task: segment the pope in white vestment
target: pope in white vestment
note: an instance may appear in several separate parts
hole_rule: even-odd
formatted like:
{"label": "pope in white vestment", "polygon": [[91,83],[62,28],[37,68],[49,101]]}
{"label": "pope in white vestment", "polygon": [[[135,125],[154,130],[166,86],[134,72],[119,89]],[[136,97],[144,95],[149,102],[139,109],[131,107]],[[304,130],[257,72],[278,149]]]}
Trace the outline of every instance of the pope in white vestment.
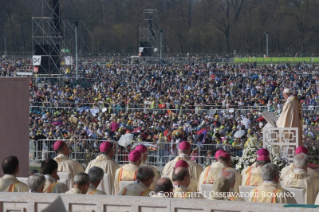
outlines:
{"label": "pope in white vestment", "polygon": [[[302,146],[303,144],[302,133],[303,135],[302,114],[302,110],[299,99],[295,96],[293,95],[291,90],[286,88],[283,92],[283,95],[286,101],[286,102],[283,107],[282,112],[280,116],[276,122],[276,126],[279,128],[298,128],[298,141],[297,139],[298,146]],[[290,139],[289,135],[286,139]]]}

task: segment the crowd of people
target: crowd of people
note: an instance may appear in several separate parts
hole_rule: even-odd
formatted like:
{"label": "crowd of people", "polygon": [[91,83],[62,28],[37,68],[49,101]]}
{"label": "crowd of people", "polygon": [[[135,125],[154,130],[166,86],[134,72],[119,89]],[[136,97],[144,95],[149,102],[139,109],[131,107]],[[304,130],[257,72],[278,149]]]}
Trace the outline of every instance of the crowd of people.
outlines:
{"label": "crowd of people", "polygon": [[[305,204],[319,204],[319,186],[319,174],[314,170],[308,167],[309,162],[308,149],[302,145],[296,148],[292,163],[287,166],[280,172],[278,166],[270,162],[268,150],[261,148],[257,151],[256,162],[244,169],[241,173],[230,166],[231,162],[231,157],[229,153],[223,150],[216,151],[214,161],[204,169],[198,164],[191,160],[192,145],[185,140],[178,145],[178,156],[166,164],[160,175],[155,167],[145,164],[147,157],[147,147],[141,144],[129,153],[129,163],[124,165],[120,166],[112,160],[114,153],[114,143],[105,141],[100,146],[100,153],[84,170],[79,162],[69,159],[70,150],[66,142],[57,140],[54,144],[54,151],[58,154],[55,158],[42,161],[41,166],[41,173],[31,174],[26,185],[15,178],[19,172],[19,161],[17,157],[11,155],[3,160],[2,165],[4,176],[0,178],[0,192],[60,193],[83,195],[110,195],[135,196],[161,198],[204,199],[230,201],[244,201],[266,203],[279,203],[288,204],[300,201],[289,188],[305,189]],[[71,188],[58,181],[60,172],[66,172],[70,174]],[[108,193],[98,188],[106,173],[109,178],[109,189]],[[244,193],[238,186],[254,186],[251,191]],[[209,191],[205,190],[203,185],[212,185]]]}
{"label": "crowd of people", "polygon": [[[73,152],[82,152],[77,158],[85,160],[87,153],[96,154],[101,140],[111,140],[118,141],[123,134],[134,133],[133,142],[168,142],[161,150],[161,156],[175,157],[178,143],[183,140],[198,145],[199,149],[194,151],[194,155],[206,156],[207,152],[213,154],[218,149],[216,145],[223,145],[233,150],[235,156],[241,156],[241,151],[249,139],[253,139],[259,145],[262,137],[262,128],[266,123],[259,113],[265,110],[279,114],[284,104],[283,93],[284,87],[290,88],[299,99],[303,108],[303,126],[317,125],[318,112],[314,109],[319,101],[317,82],[318,65],[299,63],[295,65],[285,64],[273,64],[257,67],[256,63],[225,65],[219,65],[215,63],[180,65],[176,64],[166,65],[125,65],[117,64],[97,65],[97,60],[91,60],[79,67],[81,79],[88,79],[86,83],[75,82],[73,72],[67,73],[64,78],[64,83],[47,81],[41,84],[30,80],[30,140],[49,139],[53,141],[60,139],[68,141]],[[54,155],[52,141],[43,145],[41,140],[35,147],[39,153],[37,158],[41,158],[43,149],[49,151]],[[119,148],[119,154],[129,154],[130,148]],[[211,144],[210,148],[200,148],[201,144]],[[306,127],[304,133],[313,137],[318,135],[309,134]],[[236,136],[235,133],[242,130],[246,131]]]}

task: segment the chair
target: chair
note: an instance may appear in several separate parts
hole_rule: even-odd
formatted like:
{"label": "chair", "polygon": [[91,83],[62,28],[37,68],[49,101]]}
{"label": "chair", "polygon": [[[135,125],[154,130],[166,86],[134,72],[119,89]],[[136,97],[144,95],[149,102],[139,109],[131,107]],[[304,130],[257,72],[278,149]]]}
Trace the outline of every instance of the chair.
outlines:
{"label": "chair", "polygon": [[17,181],[18,180],[23,183],[27,185],[28,185],[28,178],[24,177],[17,177]]}
{"label": "chair", "polygon": [[69,180],[67,179],[61,179],[57,181],[57,182],[65,184],[68,188],[68,189],[72,189],[70,187]]}
{"label": "chair", "polygon": [[203,197],[207,199],[207,198],[211,196],[210,194],[213,190],[213,184],[201,184],[200,189],[200,191]]}
{"label": "chair", "polygon": [[60,180],[65,179],[67,179],[68,183],[69,184],[65,184],[69,187],[69,189],[73,187],[73,179],[71,179],[71,174],[68,172],[59,172],[57,173],[60,178]]}
{"label": "chair", "polygon": [[248,201],[250,196],[250,192],[255,188],[257,187],[255,186],[239,186],[239,191],[241,195],[241,197],[245,199],[245,201]]}
{"label": "chair", "polygon": [[109,174],[104,174],[104,176],[99,185],[97,188],[98,190],[102,190],[103,191],[108,195],[112,195],[112,187],[110,182],[110,178]]}
{"label": "chair", "polygon": [[119,190],[120,190],[128,186],[130,184],[135,182],[133,181],[120,181],[119,184]]}
{"label": "chair", "polygon": [[299,204],[306,204],[305,201],[305,197],[306,193],[304,189],[298,188],[283,188],[294,194],[294,197],[298,205]]}

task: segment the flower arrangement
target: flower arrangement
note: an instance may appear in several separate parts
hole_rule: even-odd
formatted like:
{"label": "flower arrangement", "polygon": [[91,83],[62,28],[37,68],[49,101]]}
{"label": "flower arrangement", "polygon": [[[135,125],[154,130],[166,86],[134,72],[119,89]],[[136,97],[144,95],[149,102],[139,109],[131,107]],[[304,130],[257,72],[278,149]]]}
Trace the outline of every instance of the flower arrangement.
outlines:
{"label": "flower arrangement", "polygon": [[[233,157],[232,156],[232,160],[233,168],[241,172],[244,168],[245,168],[252,165],[252,164],[256,162],[257,156],[257,152],[258,150],[256,146],[251,143],[248,143],[248,147],[243,150],[243,154],[242,157],[237,157],[239,156]],[[271,160],[272,163],[278,165],[280,171],[286,165],[284,161],[282,160],[281,160],[278,148],[274,146],[270,146],[267,148],[270,154],[269,156]],[[319,147],[318,150],[319,152]]]}
{"label": "flower arrangement", "polygon": [[249,142],[247,146],[243,151],[242,157],[237,157],[239,156],[233,157],[232,158],[232,163],[235,169],[241,172],[243,169],[247,167],[252,165],[255,161],[256,163],[257,149],[258,151],[257,147],[250,142]]}
{"label": "flower arrangement", "polygon": [[267,148],[270,154],[269,156],[271,160],[272,163],[278,165],[279,169],[280,172],[285,166],[286,165],[284,161],[280,159],[280,155],[279,150],[277,147],[271,145],[270,144]]}

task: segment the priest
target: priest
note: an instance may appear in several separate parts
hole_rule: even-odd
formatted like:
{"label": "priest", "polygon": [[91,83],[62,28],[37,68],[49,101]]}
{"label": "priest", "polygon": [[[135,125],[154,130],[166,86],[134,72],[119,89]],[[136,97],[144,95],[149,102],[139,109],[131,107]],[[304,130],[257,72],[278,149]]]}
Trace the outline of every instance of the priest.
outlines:
{"label": "priest", "polygon": [[180,143],[178,147],[178,151],[179,155],[173,160],[167,163],[163,169],[162,174],[162,176],[166,176],[172,179],[172,175],[176,164],[179,160],[183,160],[187,162],[189,166],[188,168],[190,173],[192,177],[190,184],[188,188],[191,191],[198,191],[197,184],[200,174],[202,173],[203,169],[200,165],[195,162],[191,160],[190,156],[191,152],[191,145],[188,141],[184,141]]}
{"label": "priest", "polygon": [[93,160],[89,163],[85,171],[85,173],[88,173],[91,168],[95,166],[98,167],[102,168],[105,174],[108,174],[110,178],[111,187],[111,191],[112,193],[107,195],[115,194],[114,185],[115,174],[117,169],[120,168],[118,164],[114,161],[112,159],[114,155],[114,151],[113,146],[114,146],[112,142],[104,141],[106,142],[102,142],[100,146],[100,154]]}
{"label": "priest", "polygon": [[157,171],[155,167],[147,164],[144,162],[146,161],[148,156],[147,153],[147,149],[144,145],[140,144],[142,145],[139,145],[134,149],[140,151],[142,154],[142,158],[140,167],[141,166],[146,166],[151,168],[154,172],[154,174],[155,174],[153,183],[151,184],[149,188],[154,191],[155,191],[156,187],[156,183],[157,181],[160,177],[160,176]]}

